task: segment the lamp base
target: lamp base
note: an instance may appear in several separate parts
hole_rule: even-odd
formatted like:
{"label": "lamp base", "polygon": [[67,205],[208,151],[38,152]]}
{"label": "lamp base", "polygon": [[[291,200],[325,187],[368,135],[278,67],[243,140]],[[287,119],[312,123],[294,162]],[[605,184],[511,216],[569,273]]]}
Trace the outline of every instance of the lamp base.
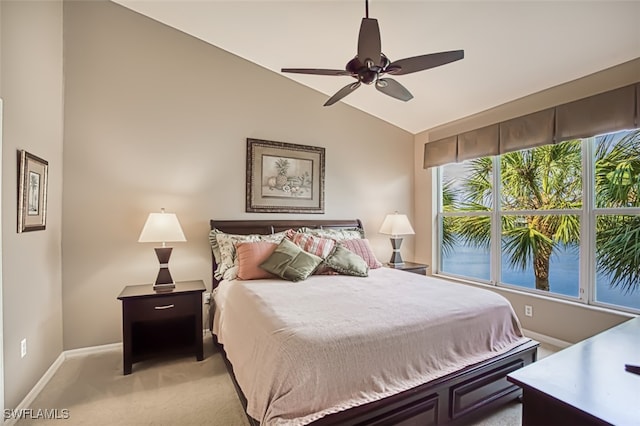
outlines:
{"label": "lamp base", "polygon": [[400,266],[404,264],[403,260],[400,253],[400,247],[402,243],[403,238],[399,237],[392,237],[390,239],[393,250],[391,258],[388,263],[392,266]]}
{"label": "lamp base", "polygon": [[160,264],[160,268],[153,289],[156,291],[170,291],[175,288],[175,284],[168,268],[168,264],[172,250],[172,247],[164,247],[160,248],[155,248],[155,251]]}

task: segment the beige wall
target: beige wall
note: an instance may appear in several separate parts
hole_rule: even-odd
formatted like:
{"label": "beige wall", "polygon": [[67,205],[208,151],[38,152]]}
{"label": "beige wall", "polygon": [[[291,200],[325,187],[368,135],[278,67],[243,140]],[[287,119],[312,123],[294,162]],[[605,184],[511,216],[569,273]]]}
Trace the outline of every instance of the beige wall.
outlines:
{"label": "beige wall", "polygon": [[[435,239],[438,235],[432,235],[430,231],[435,229],[437,200],[432,190],[436,176],[435,169],[423,169],[422,165],[425,143],[495,123],[605,91],[637,82],[640,77],[640,58],[615,67],[526,97],[421,133],[415,136],[415,217],[421,238],[416,240],[415,251],[417,259],[430,263],[435,261]],[[493,288],[509,299],[526,329],[568,342],[576,342],[613,326],[629,318],[629,315],[624,315],[602,309],[588,308],[582,305],[569,304],[542,297],[536,297]],[[534,309],[534,318],[524,317],[524,304],[532,305]]]}
{"label": "beige wall", "polygon": [[[210,251],[207,238],[209,219],[288,218],[294,215],[245,214],[245,154],[247,137],[326,147],[325,219],[360,217],[380,259],[391,257],[389,239],[376,233],[386,213],[398,210],[411,214],[413,210],[413,135],[340,103],[328,109],[321,106],[327,97],[274,73],[112,3],[102,2],[66,2],[64,8],[65,36],[65,115],[63,223],[64,349],[70,349],[121,341],[121,310],[116,297],[125,285],[153,282],[159,266],[151,245],[136,242],[148,213],[163,207],[179,216],[188,242],[175,244],[169,268],[176,280],[203,279],[210,285]],[[411,238],[402,246],[405,258],[413,258]],[[297,215],[304,219],[318,215]]]}
{"label": "beige wall", "polygon": [[[63,79],[62,74],[62,3],[58,1],[4,1],[0,2],[1,14],[1,96],[4,101],[4,132],[2,142],[2,252],[5,408],[14,408],[62,352],[61,250],[62,148]],[[17,178],[16,153],[17,149],[23,149],[49,161],[48,210],[46,230],[17,234]],[[20,358],[20,340],[27,338],[27,357]]]}
{"label": "beige wall", "polygon": [[3,194],[2,185],[2,150],[3,144],[2,140],[3,136],[3,119],[4,115],[3,110],[2,87],[2,24],[2,6],[0,2],[0,409],[4,410],[4,395],[4,332],[3,319],[2,268],[2,215],[2,192]]}

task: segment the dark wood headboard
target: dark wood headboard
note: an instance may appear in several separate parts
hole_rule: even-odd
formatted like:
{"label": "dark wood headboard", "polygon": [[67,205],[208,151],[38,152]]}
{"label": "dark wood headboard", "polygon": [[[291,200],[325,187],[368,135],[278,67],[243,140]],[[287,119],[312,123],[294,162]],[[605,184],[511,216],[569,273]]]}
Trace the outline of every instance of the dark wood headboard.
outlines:
{"label": "dark wood headboard", "polygon": [[[345,220],[212,220],[210,222],[210,229],[217,229],[225,233],[245,235],[250,234],[271,234],[291,229],[297,229],[305,227],[316,229],[333,229],[358,228],[364,231],[361,220],[357,219]],[[212,254],[212,275],[217,267],[215,259]],[[215,289],[219,282],[212,276],[212,288]]]}

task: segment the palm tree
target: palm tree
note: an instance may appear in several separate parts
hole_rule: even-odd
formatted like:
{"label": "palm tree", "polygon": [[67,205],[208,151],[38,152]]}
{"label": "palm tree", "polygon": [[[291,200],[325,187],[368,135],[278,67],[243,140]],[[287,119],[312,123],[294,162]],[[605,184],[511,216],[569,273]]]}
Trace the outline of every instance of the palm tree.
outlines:
{"label": "palm tree", "polygon": [[[581,225],[577,215],[531,214],[531,211],[541,212],[558,209],[580,209],[582,205],[582,178],[581,141],[576,140],[505,154],[500,158],[501,204],[503,211],[528,211],[521,215],[510,213],[502,215],[502,251],[507,254],[510,266],[524,270],[532,265],[537,289],[549,291],[549,264],[555,250],[561,246],[578,247]],[[640,129],[622,136],[610,135],[600,138],[596,151],[595,172],[596,208],[640,207]],[[612,287],[621,286],[624,291],[634,291],[640,287],[640,215],[603,215],[597,215],[596,234],[597,270],[609,277]],[[487,212],[491,211],[492,183],[492,159],[487,157],[470,161],[468,171],[455,192],[446,186],[448,194],[446,198],[443,190],[444,211],[460,211]],[[458,238],[470,245],[487,248],[491,240],[491,217],[487,214],[452,218],[445,217],[444,229],[448,242],[442,244],[449,250]]]}
{"label": "palm tree", "polygon": [[[503,210],[530,210],[577,209],[582,208],[581,145],[580,141],[570,141],[559,144],[543,146],[535,149],[510,153],[501,157],[502,201]],[[508,254],[510,265],[526,269],[532,261],[537,289],[549,291],[549,268],[550,258],[558,245],[575,246],[579,245],[580,227],[578,216],[572,215],[527,215],[523,217],[517,216],[503,216],[503,250]]]}
{"label": "palm tree", "polygon": [[[614,134],[601,137],[596,149],[595,178],[596,208],[615,208],[640,207],[640,129],[625,135],[621,138]],[[598,215],[596,223],[596,239],[597,269],[609,277],[612,287],[620,286],[623,292],[632,292],[640,288],[640,215]]]}
{"label": "palm tree", "polygon": [[[534,149],[505,154],[501,158],[501,204],[504,211],[568,209],[581,207],[581,147],[579,141],[570,141],[561,144],[547,145]],[[576,215],[546,215],[527,214],[523,215],[504,215],[502,221],[502,251],[506,254],[511,266],[523,269],[533,266],[536,289],[549,291],[549,262],[557,245],[577,245],[579,241],[579,221]],[[464,196],[463,210],[478,210],[489,195],[492,187],[490,157],[471,161],[471,173],[467,175],[462,185]],[[488,245],[490,241],[490,216],[482,217],[466,217],[455,230],[464,239],[476,245]]]}
{"label": "palm tree", "polygon": [[[580,226],[578,215],[531,214],[532,211],[540,212],[557,209],[582,209],[581,141],[576,140],[501,155],[501,206],[504,211],[528,211],[522,215],[508,214],[502,215],[502,249],[512,267],[524,270],[533,266],[536,289],[549,291],[549,261],[557,248],[564,246],[575,247],[579,246]],[[640,207],[640,131],[634,131],[620,140],[605,138],[597,147],[595,172],[598,207]],[[612,286],[620,285],[627,291],[640,287],[640,215],[598,215],[596,249],[598,254],[597,269],[610,277]],[[468,171],[454,195],[443,199],[446,211],[490,212],[492,187],[492,159],[487,157],[470,161]],[[467,244],[479,247],[488,247],[491,239],[491,218],[488,214],[458,217],[444,224],[452,240],[459,238]]]}
{"label": "palm tree", "polygon": [[[456,235],[453,231],[453,218],[449,217],[443,217],[443,223],[441,239],[441,249],[444,254],[449,254],[454,250],[457,240]],[[453,211],[452,208],[455,203],[455,191],[452,187],[451,182],[444,182],[442,186],[442,199],[444,211]]]}

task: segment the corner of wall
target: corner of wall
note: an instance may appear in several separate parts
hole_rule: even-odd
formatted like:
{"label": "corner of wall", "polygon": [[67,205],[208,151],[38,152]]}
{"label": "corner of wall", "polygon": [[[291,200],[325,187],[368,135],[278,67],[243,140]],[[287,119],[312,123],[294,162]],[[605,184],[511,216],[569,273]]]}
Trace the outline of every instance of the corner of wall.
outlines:
{"label": "corner of wall", "polygon": [[[4,408],[15,408],[47,369],[54,363],[62,351],[61,220],[63,119],[62,14],[62,0],[32,2],[0,1],[1,42],[0,61],[0,77],[4,110],[2,149],[2,305],[3,327]],[[49,161],[46,230],[23,233],[16,233],[17,190],[16,185],[16,151],[22,149]],[[27,339],[27,355],[21,358],[21,339]]]}

